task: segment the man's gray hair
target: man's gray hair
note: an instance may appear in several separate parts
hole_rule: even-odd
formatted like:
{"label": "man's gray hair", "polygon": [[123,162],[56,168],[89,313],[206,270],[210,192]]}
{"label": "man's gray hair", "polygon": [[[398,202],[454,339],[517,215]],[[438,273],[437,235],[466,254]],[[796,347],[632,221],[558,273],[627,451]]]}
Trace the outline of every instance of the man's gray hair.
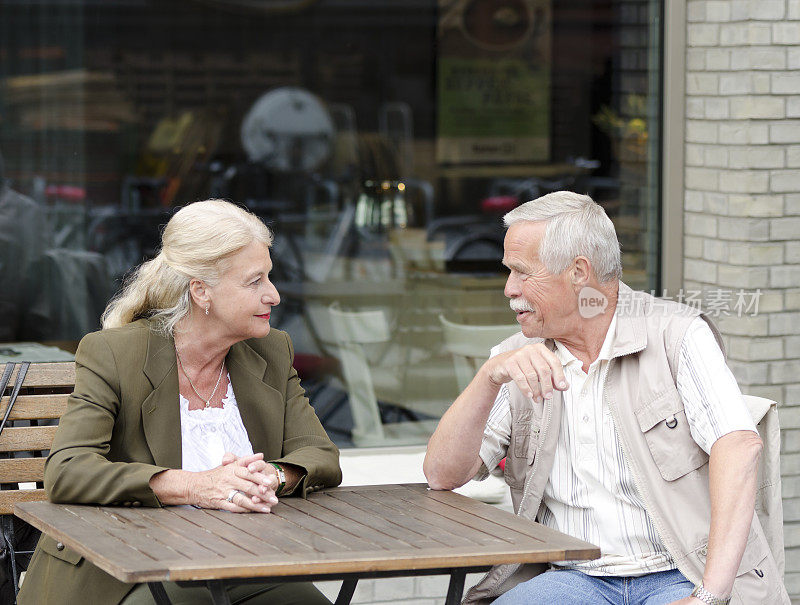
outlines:
{"label": "man's gray hair", "polygon": [[507,228],[519,222],[546,222],[545,234],[540,244],[539,255],[546,269],[553,274],[559,274],[568,268],[576,257],[583,256],[589,260],[600,283],[622,278],[620,246],[614,226],[602,207],[588,196],[568,191],[557,191],[522,204],[505,215],[503,220]]}

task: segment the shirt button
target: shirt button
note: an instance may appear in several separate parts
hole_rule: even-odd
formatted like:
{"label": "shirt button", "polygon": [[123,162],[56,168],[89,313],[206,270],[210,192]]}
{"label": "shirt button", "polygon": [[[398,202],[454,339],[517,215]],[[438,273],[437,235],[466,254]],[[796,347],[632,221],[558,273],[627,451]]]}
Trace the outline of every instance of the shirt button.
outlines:
{"label": "shirt button", "polygon": [[583,420],[586,423],[590,422],[589,421],[589,417],[588,415],[584,415]]}
{"label": "shirt button", "polygon": [[56,549],[59,551],[63,551],[65,547],[63,543],[59,542],[58,542],[56,546]]}

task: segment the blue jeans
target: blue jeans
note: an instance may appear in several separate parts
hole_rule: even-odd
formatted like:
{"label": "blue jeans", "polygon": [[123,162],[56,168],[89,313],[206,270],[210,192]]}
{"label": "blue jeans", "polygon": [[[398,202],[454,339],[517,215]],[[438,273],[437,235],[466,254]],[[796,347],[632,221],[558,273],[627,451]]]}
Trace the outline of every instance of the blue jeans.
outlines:
{"label": "blue jeans", "polygon": [[575,570],[561,569],[552,569],[518,585],[494,601],[494,605],[564,605],[568,604],[583,605],[665,605],[689,596],[694,586],[677,570],[653,573],[635,577],[591,576]]}

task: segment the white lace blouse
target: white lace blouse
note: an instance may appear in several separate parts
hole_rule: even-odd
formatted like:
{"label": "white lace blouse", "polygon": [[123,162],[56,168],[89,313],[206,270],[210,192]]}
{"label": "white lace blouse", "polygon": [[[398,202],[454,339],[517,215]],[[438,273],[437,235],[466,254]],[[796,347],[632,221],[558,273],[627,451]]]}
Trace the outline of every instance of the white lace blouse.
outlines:
{"label": "white lace blouse", "polygon": [[193,410],[188,409],[189,401],[179,394],[180,406],[182,449],[182,469],[190,471],[205,471],[220,465],[225,452],[231,452],[239,456],[254,454],[252,447],[241,417],[229,374],[227,374],[227,392],[222,401],[224,407]]}

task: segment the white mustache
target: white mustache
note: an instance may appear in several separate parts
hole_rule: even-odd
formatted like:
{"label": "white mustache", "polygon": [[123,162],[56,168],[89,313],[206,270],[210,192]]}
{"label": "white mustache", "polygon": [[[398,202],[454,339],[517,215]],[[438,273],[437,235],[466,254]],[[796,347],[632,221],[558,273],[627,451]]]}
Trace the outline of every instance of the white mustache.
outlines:
{"label": "white mustache", "polygon": [[515,312],[533,312],[534,309],[530,303],[526,300],[522,298],[518,298],[514,299],[510,299],[509,302],[510,308]]}

